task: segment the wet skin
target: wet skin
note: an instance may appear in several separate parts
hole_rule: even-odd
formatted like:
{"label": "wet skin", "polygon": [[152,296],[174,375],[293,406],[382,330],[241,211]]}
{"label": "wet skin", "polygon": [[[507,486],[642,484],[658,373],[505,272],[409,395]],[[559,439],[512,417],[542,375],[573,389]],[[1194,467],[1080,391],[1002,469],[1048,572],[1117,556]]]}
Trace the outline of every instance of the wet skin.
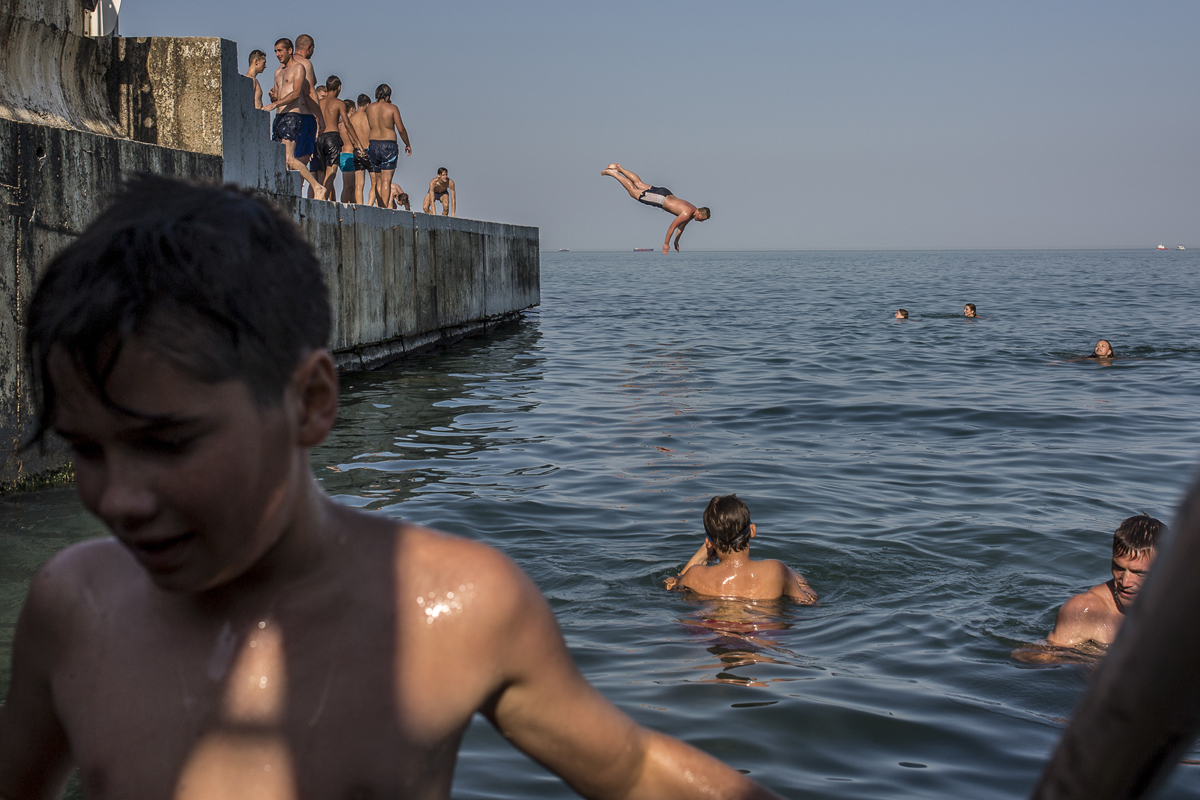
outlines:
{"label": "wet skin", "polygon": [[1156,556],[1155,550],[1135,556],[1113,556],[1111,568],[1113,577],[1111,581],[1093,587],[1086,592],[1072,597],[1064,604],[1057,617],[1054,629],[1047,638],[1050,645],[1061,647],[1075,647],[1090,641],[1106,646],[1114,640],[1128,610],[1133,605]]}
{"label": "wet skin", "polygon": [[38,572],[18,622],[8,703],[0,709],[0,797],[42,797],[59,792],[71,761],[77,763],[88,796],[263,797],[448,797],[460,737],[475,712],[482,712],[518,747],[550,768],[586,797],[700,796],[705,789],[729,797],[773,797],[726,766],[670,738],[640,728],[591,688],[574,667],[549,608],[529,579],[504,556],[486,546],[344,507],[326,497],[312,476],[308,452],[328,434],[337,412],[337,375],[327,350],[304,356],[278,404],[261,406],[239,380],[205,384],[190,377],[145,343],[127,342],[107,384],[107,405],[61,352],[52,353],[49,373],[59,396],[53,425],[73,446],[79,497],[114,533],[61,551]]}

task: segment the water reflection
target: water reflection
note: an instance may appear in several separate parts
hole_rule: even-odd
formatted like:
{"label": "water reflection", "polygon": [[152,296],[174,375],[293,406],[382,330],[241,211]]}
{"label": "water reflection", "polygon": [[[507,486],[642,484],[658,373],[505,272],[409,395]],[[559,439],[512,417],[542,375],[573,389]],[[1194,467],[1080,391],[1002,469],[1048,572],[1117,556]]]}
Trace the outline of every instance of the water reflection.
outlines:
{"label": "water reflection", "polygon": [[313,451],[312,463],[327,492],[348,505],[388,510],[418,494],[435,491],[486,494],[490,483],[499,486],[501,476],[546,474],[554,467],[543,463],[514,464],[511,458],[493,468],[477,454],[521,441],[518,418],[537,409],[536,386],[542,379],[543,358],[539,351],[540,330],[535,313],[479,337],[459,343],[449,350],[438,350],[398,362],[393,366],[369,373],[344,373],[338,423],[325,443]]}

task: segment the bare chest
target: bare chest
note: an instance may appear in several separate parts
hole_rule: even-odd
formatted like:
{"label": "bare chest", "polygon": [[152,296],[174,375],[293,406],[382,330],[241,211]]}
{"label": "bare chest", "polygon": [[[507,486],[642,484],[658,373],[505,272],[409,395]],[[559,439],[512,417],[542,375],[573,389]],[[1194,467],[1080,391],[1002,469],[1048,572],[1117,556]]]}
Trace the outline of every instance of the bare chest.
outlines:
{"label": "bare chest", "polygon": [[389,613],[363,613],[309,615],[302,625],[286,614],[240,625],[191,625],[175,620],[146,618],[92,631],[53,678],[53,694],[89,796],[144,796],[211,797],[221,795],[276,797],[448,797],[458,743],[480,699],[456,695],[450,686],[431,681],[437,666],[408,656],[401,625]]}

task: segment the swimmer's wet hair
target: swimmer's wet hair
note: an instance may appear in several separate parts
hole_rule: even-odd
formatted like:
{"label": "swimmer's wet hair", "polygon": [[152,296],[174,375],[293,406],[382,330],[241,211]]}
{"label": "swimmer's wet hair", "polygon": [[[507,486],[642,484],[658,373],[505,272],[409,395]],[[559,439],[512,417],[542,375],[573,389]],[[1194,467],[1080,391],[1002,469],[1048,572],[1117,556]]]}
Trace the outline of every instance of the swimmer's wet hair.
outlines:
{"label": "swimmer's wet hair", "polygon": [[711,218],[711,210],[707,207],[699,207],[698,211],[704,212],[706,218],[702,221],[706,221]]}
{"label": "swimmer's wet hair", "polygon": [[898,308],[898,313],[902,315],[903,318],[907,318],[909,317],[909,313],[906,309],[902,308]]}
{"label": "swimmer's wet hair", "polygon": [[382,101],[390,98],[392,94],[392,90],[388,84],[385,83],[378,86],[375,92],[375,97],[377,101]]}
{"label": "swimmer's wet hair", "polygon": [[105,402],[114,407],[104,388],[125,343],[135,336],[196,379],[210,384],[233,379],[244,381],[261,407],[277,405],[296,365],[307,353],[328,346],[332,315],[320,264],[298,227],[277,209],[238,187],[194,184],[151,174],[132,177],[109,206],[89,227],[48,264],[28,309],[26,344],[32,368],[39,423],[34,442],[51,426],[56,392],[49,378],[48,360],[53,348],[61,346]]}
{"label": "swimmer's wet hair", "polygon": [[751,517],[748,507],[734,494],[726,496],[713,496],[703,514],[703,521],[706,533],[717,549],[723,553],[743,551],[749,546]]}
{"label": "swimmer's wet hair", "polygon": [[359,107],[363,107],[370,104],[371,100],[369,96],[364,93],[360,93],[357,98],[357,103]]}
{"label": "swimmer's wet hair", "polygon": [[1167,525],[1145,513],[1125,519],[1115,531],[1113,541],[1113,557],[1136,557],[1157,548],[1158,537],[1167,531]]}
{"label": "swimmer's wet hair", "polygon": [[340,90],[342,83],[339,77],[335,75],[329,75],[325,83],[328,92],[336,92]]}
{"label": "swimmer's wet hair", "polygon": [[973,313],[978,311],[977,310],[976,305],[973,303],[967,303],[966,302],[965,307],[970,309]]}

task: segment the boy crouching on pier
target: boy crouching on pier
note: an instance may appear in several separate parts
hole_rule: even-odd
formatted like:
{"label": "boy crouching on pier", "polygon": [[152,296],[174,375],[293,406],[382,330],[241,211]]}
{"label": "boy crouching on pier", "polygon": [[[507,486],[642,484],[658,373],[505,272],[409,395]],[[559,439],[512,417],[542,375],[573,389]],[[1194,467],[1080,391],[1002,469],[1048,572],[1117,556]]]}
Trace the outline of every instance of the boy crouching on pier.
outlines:
{"label": "boy crouching on pier", "polygon": [[[698,594],[716,597],[751,599],[773,599],[786,596],[807,604],[816,602],[817,596],[802,576],[777,559],[751,560],[749,556],[749,543],[756,535],[756,526],[752,523],[748,506],[735,495],[713,497],[704,511],[703,522],[707,536],[704,542],[676,577],[665,579],[666,589],[687,588]],[[714,559],[719,563],[710,566],[706,564]]]}
{"label": "boy crouching on pier", "polygon": [[55,796],[74,762],[88,797],[448,798],[459,743],[474,713],[483,713],[510,741],[587,797],[774,797],[770,793],[698,750],[636,725],[585,682],[571,660],[549,607],[530,580],[508,559],[490,547],[338,504],[325,495],[312,474],[309,451],[324,440],[336,420],[339,381],[328,344],[332,319],[318,261],[292,222],[241,191],[142,177],[49,265],[29,310],[28,342],[39,384],[42,431],[52,427],[72,446],[79,497],[114,536],[71,546],[43,565],[33,582],[16,628],[9,695],[0,712],[0,796],[13,799]]}

